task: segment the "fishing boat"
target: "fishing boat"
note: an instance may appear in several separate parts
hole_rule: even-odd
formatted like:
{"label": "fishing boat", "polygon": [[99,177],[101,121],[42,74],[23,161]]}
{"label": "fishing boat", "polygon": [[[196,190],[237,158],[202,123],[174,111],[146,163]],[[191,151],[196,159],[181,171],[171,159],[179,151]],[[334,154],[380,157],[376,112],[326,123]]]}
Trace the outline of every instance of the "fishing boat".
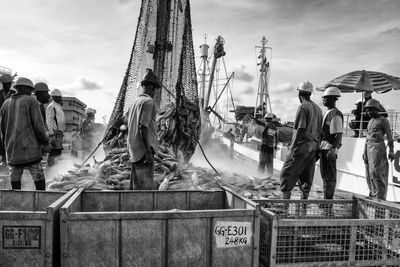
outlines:
{"label": "fishing boat", "polygon": [[[357,194],[368,196],[369,192],[365,172],[365,165],[362,158],[365,144],[365,138],[361,133],[359,137],[351,137],[353,132],[349,125],[351,121],[355,119],[353,114],[344,114],[344,133],[342,142],[343,144],[338,154],[337,167],[337,189]],[[256,97],[256,106],[249,108],[240,115],[236,115],[236,120],[244,118],[246,113],[259,118],[263,116],[266,112],[272,112],[271,107],[268,88],[269,66],[269,60],[266,55],[266,51],[271,47],[266,47],[266,40],[264,37],[261,42],[260,53],[258,65],[260,66],[259,87]],[[387,197],[388,201],[400,202],[400,166],[399,162],[400,154],[400,130],[400,112],[392,111],[388,111],[388,117],[392,130],[393,137],[395,138],[394,149],[396,159],[389,163],[389,173]],[[242,140],[235,139],[233,146],[233,150],[237,153],[253,161],[258,162],[259,158],[259,149],[261,142],[260,138],[254,137],[249,140],[245,138]],[[286,156],[288,152],[288,143],[279,143],[275,153],[274,164],[274,169],[280,172]],[[319,163],[317,161],[314,179],[314,185],[322,186],[322,179],[320,175]],[[222,142],[228,146],[231,146],[231,140],[220,131],[216,136]],[[239,123],[230,121],[226,119],[222,122],[226,125],[233,125]],[[204,76],[202,84],[204,86]],[[247,109],[242,106],[242,110]],[[227,118],[220,115],[221,118]],[[226,126],[222,128],[226,130]]]}

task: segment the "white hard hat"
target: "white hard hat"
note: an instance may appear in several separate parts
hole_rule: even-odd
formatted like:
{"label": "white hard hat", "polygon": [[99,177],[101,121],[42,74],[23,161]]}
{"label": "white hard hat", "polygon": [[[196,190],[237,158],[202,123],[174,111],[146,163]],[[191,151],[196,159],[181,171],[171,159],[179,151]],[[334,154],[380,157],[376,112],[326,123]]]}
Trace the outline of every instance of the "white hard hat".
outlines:
{"label": "white hard hat", "polygon": [[34,87],[32,81],[30,79],[23,77],[19,77],[15,83],[14,87],[22,86],[31,87],[29,88],[34,89]]}
{"label": "white hard hat", "polygon": [[307,81],[302,81],[304,82],[299,83],[297,90],[300,91],[304,92],[308,92],[312,93],[313,91],[313,86],[311,82]]}
{"label": "white hard hat", "polygon": [[328,87],[324,92],[324,93],[323,97],[328,96],[333,96],[340,97],[341,95],[341,94],[340,90],[336,87],[332,86],[333,87]]}
{"label": "white hard hat", "polygon": [[51,96],[57,96],[62,97],[62,94],[60,90],[59,89],[55,89],[51,92]]}

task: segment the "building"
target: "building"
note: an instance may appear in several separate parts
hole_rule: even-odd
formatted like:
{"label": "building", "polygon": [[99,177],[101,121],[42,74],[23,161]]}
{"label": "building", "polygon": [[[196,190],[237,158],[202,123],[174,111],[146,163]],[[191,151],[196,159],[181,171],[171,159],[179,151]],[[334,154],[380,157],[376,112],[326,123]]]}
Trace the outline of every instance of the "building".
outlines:
{"label": "building", "polygon": [[85,110],[87,106],[87,105],[75,97],[63,97],[62,100],[62,107],[65,115],[66,125],[66,132],[80,131],[79,130],[79,128],[82,121],[85,117]]}

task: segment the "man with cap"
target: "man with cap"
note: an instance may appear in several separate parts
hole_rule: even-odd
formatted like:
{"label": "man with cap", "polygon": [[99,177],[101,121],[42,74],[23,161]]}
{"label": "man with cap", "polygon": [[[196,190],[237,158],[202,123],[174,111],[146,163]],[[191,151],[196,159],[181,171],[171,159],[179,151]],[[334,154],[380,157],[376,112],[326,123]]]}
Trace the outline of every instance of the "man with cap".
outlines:
{"label": "man with cap", "polygon": [[127,113],[128,127],[128,132],[127,143],[132,162],[131,180],[130,189],[143,190],[149,190],[156,189],[153,179],[154,173],[154,154],[158,149],[158,144],[156,118],[156,106],[153,98],[157,90],[160,90],[161,86],[157,77],[151,69],[147,69],[141,84],[144,92],[136,98]]}
{"label": "man with cap", "polygon": [[363,159],[366,166],[366,178],[370,193],[369,192],[369,197],[385,200],[386,198],[388,182],[388,172],[389,168],[386,151],[386,146],[384,140],[385,134],[387,139],[389,150],[388,156],[391,161],[395,159],[393,139],[389,123],[387,119],[379,114],[380,110],[380,103],[374,99],[369,99],[366,104],[365,107],[367,115],[371,117],[367,129],[367,134],[363,156]]}
{"label": "man with cap", "polygon": [[35,96],[39,103],[42,116],[44,121],[46,121],[46,106],[50,101],[49,89],[47,84],[43,82],[39,82],[34,85],[35,90],[34,91]]}
{"label": "man with cap", "polygon": [[11,88],[13,80],[13,78],[8,74],[1,74],[0,77],[0,81],[2,84],[2,88],[0,91],[0,108],[5,101],[7,99],[11,96]]}
{"label": "man with cap", "polygon": [[[2,84],[2,88],[0,91],[0,109],[3,104],[12,94],[11,90],[13,78],[8,74],[1,74],[0,77],[0,83]],[[0,154],[3,167],[4,166],[6,166],[6,156],[4,147],[0,144]]]}
{"label": "man with cap", "polygon": [[299,187],[302,192],[301,199],[308,199],[313,181],[316,159],[317,161],[322,125],[322,112],[318,105],[311,101],[310,97],[313,91],[313,86],[308,80],[300,83],[297,89],[298,91],[298,96],[301,104],[298,109],[295,119],[293,136],[289,150],[282,169],[280,177],[281,181],[281,185],[282,199],[290,199],[291,195],[291,191],[299,180]]}
{"label": "man with cap", "polygon": [[337,153],[342,144],[341,145],[343,130],[343,114],[336,107],[336,102],[341,95],[340,90],[336,87],[329,87],[324,91],[323,100],[323,105],[329,109],[324,114],[323,118],[320,149],[320,171],[323,182],[324,199],[333,199],[336,186],[337,171],[336,167]]}
{"label": "man with cap", "polygon": [[259,124],[264,126],[264,129],[261,135],[262,139],[262,142],[260,150],[259,159],[258,172],[260,176],[264,174],[266,167],[268,176],[273,176],[273,163],[274,151],[277,146],[277,129],[274,123],[277,121],[276,116],[272,113],[267,113],[264,117],[266,121],[262,121],[255,118],[255,121]]}
{"label": "man with cap", "polygon": [[[366,109],[365,107],[368,101],[372,99],[372,92],[368,91],[367,91],[365,92],[364,93],[364,101],[362,104],[362,119],[361,117],[362,125],[362,129],[365,130],[367,129],[368,123],[371,118],[366,111]],[[386,118],[388,117],[387,111],[385,109],[378,101],[379,105],[379,111],[378,111],[380,115]]]}
{"label": "man with cap", "polygon": [[82,139],[82,143],[83,157],[86,158],[92,151],[95,147],[94,138],[94,131],[95,127],[94,123],[95,119],[95,115],[96,111],[92,108],[88,108],[85,110],[86,118],[82,121],[80,129],[80,136]]}
{"label": "man with cap", "polygon": [[19,77],[14,86],[18,92],[5,101],[0,111],[0,131],[1,141],[4,146],[6,151],[7,161],[9,167],[12,189],[21,189],[21,177],[25,168],[29,169],[37,190],[45,190],[45,179],[41,163],[42,156],[40,146],[48,144],[44,122],[41,115],[38,102],[30,95],[34,88],[31,80],[23,77]]}
{"label": "man with cap", "polygon": [[64,112],[61,106],[62,102],[62,95],[60,89],[55,89],[51,92],[52,102],[46,107],[46,122],[48,130],[50,137],[50,151],[48,157],[48,166],[53,166],[57,157],[61,156],[63,148],[62,144],[63,138],[63,133],[65,130],[65,119]]}

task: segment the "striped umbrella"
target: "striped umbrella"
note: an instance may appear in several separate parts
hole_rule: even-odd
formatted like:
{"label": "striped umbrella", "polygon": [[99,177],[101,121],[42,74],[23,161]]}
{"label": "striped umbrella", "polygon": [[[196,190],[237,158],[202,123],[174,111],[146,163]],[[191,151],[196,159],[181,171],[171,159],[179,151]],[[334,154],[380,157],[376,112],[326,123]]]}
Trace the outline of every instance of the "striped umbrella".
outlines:
{"label": "striped umbrella", "polygon": [[387,92],[391,90],[400,90],[400,78],[389,75],[384,73],[372,71],[359,70],[357,71],[351,72],[336,78],[316,90],[323,91],[330,86],[335,86],[339,88],[343,92],[370,92],[383,93]]}

